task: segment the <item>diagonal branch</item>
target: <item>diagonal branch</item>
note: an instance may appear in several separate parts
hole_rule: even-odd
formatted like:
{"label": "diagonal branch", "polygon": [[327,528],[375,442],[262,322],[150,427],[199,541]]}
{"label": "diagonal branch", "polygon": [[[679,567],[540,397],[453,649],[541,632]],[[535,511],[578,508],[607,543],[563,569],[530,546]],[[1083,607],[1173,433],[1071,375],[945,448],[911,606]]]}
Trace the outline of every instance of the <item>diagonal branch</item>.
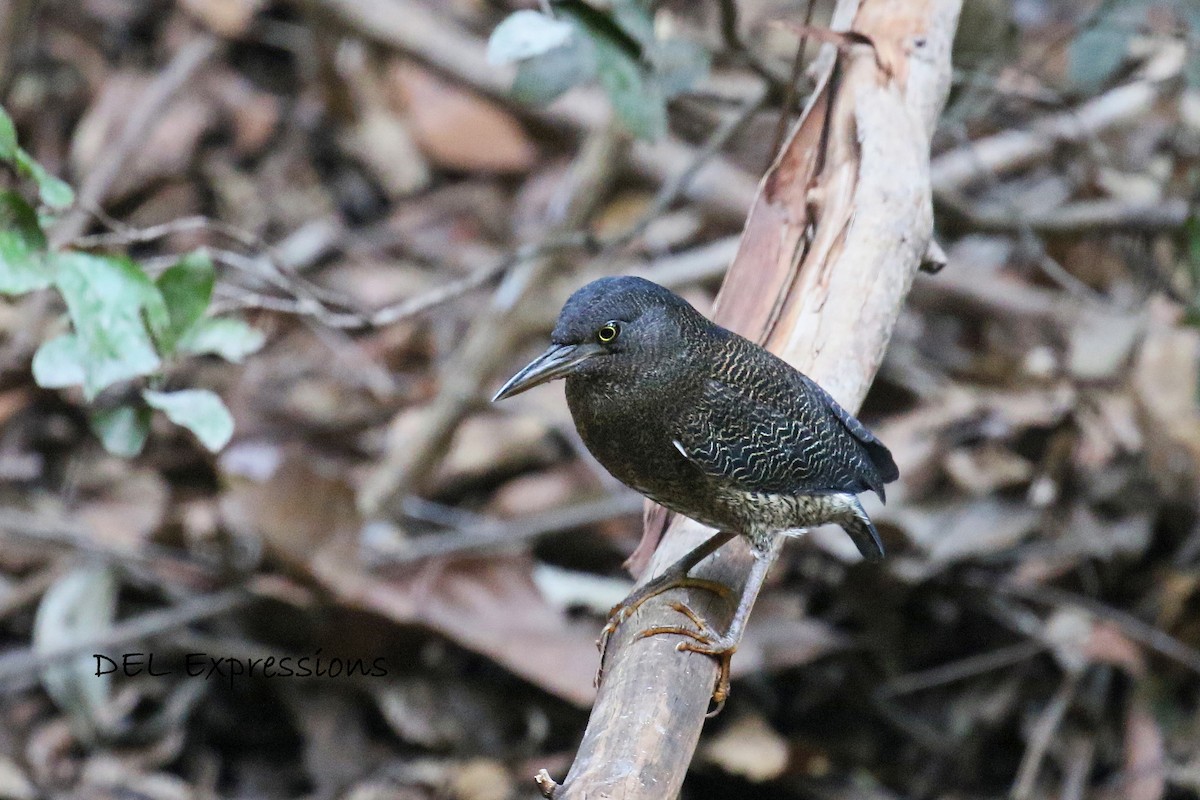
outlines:
{"label": "diagonal branch", "polygon": [[[848,409],[859,406],[877,370],[905,296],[932,238],[929,140],[950,84],[950,51],[960,0],[913,0],[904,4],[882,0],[839,0],[833,26],[860,34],[874,45],[851,45],[841,56],[824,55],[825,77],[775,164],[762,181],[737,254],[717,302],[716,320],[762,343],[820,382]],[[579,752],[563,786],[539,785],[560,800],[607,797],[629,800],[675,797],[679,790],[703,726],[717,665],[706,656],[676,652],[672,636],[632,641],[640,629],[679,623],[666,598],[655,598],[619,629],[610,649],[605,678]],[[694,522],[676,518],[642,578],[648,580],[712,533]],[[752,561],[746,547],[731,543],[701,565],[693,574],[740,588]],[[719,624],[728,624],[728,611],[712,607],[711,599],[697,594],[688,601]]]}

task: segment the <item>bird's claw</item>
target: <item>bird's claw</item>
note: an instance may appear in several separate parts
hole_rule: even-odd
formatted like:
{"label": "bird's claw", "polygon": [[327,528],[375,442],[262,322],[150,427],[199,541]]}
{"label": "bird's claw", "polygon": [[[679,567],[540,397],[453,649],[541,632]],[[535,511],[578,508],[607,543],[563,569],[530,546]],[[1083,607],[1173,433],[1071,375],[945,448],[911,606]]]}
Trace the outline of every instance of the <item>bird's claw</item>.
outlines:
{"label": "bird's claw", "polygon": [[[603,679],[605,659],[609,644],[618,627],[632,616],[645,602],[673,588],[693,588],[709,591],[728,601],[732,598],[732,591],[725,584],[715,581],[684,576],[665,581],[659,586],[648,585],[642,588],[650,590],[641,593],[635,592],[629,598],[613,607],[596,643],[600,656],[600,664],[593,685],[599,687]],[[690,616],[698,625],[703,622],[688,607],[681,603],[672,603],[671,607],[677,610],[688,609],[682,613]],[[635,638],[644,638],[644,632]]]}
{"label": "bird's claw", "polygon": [[739,643],[716,635],[714,630],[704,619],[688,606],[680,602],[673,602],[670,607],[684,615],[695,625],[696,629],[679,626],[656,626],[640,632],[637,637],[639,639],[657,635],[670,634],[686,637],[686,640],[678,643],[675,649],[679,652],[692,652],[713,657],[718,661],[719,670],[712,697],[715,708],[705,716],[712,717],[720,713],[730,693],[731,661]]}

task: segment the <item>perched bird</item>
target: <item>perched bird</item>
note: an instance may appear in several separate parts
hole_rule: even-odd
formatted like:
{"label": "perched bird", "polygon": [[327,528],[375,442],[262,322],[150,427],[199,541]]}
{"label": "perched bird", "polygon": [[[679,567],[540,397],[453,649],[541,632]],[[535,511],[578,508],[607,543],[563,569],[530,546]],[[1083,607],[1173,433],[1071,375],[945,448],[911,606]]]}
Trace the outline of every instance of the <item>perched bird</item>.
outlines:
{"label": "perched bird", "polygon": [[[649,598],[678,586],[720,587],[688,577],[689,570],[736,535],[746,536],[758,556],[728,631],[721,637],[707,629],[660,628],[645,633],[676,633],[690,638],[678,648],[717,656],[723,664],[719,694],[727,693],[728,661],[737,644],[771,560],[775,537],[825,523],[840,524],[868,560],[883,557],[883,543],[856,495],[871,490],[884,500],[884,485],[899,476],[889,449],[816,383],[767,350],[714,323],[668,289],[638,277],[612,277],[595,280],[575,292],[562,309],[546,351],[512,377],[493,398],[504,399],[551,380],[565,377],[568,406],[583,442],[600,463],[620,481],[662,506],[719,531],[614,609],[606,634]],[[699,617],[680,608],[700,626]]]}

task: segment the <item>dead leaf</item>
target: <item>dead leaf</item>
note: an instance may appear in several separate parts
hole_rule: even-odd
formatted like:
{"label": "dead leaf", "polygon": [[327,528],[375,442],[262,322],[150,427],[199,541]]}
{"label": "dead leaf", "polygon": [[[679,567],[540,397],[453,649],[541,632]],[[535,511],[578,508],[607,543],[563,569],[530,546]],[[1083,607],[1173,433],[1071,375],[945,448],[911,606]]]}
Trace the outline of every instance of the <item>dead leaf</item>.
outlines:
{"label": "dead leaf", "polygon": [[1034,468],[1029,461],[996,442],[987,442],[978,446],[957,448],[948,452],[943,462],[946,472],[957,485],[972,495],[981,496],[1028,483],[1033,476]]}
{"label": "dead leaf", "polygon": [[163,523],[170,497],[166,484],[158,471],[132,468],[129,462],[116,458],[104,458],[92,465],[81,487],[84,499],[73,511],[72,517],[100,543],[120,549],[133,550],[150,539]]}
{"label": "dead leaf", "polygon": [[422,574],[390,577],[367,573],[346,563],[319,557],[312,566],[314,574],[344,603],[408,624],[421,624],[443,634],[467,648],[484,655],[549,692],[583,707],[594,699],[593,676],[598,665],[595,648],[596,625],[572,621],[545,601],[531,579],[532,562],[525,556],[494,556],[484,559],[460,560],[447,564],[430,564]]}
{"label": "dead leaf", "polygon": [[378,183],[388,197],[394,199],[405,197],[426,187],[431,179],[428,168],[406,121],[398,115],[380,106],[370,106],[362,111],[357,121],[340,132],[339,141],[346,153],[360,163]]}
{"label": "dead leaf", "polygon": [[1192,328],[1170,326],[1163,317],[1169,312],[1159,308],[1148,332],[1134,366],[1132,383],[1146,441],[1146,448],[1152,474],[1163,492],[1187,502],[1194,501],[1200,481],[1200,410],[1196,402],[1196,388],[1200,383],[1200,331]]}
{"label": "dead leaf", "polygon": [[263,0],[182,0],[181,5],[189,13],[217,34],[229,38],[239,37],[246,33],[254,16],[263,4]]}
{"label": "dead leaf", "polygon": [[444,168],[466,172],[505,173],[524,173],[532,167],[537,156],[537,150],[518,122],[506,111],[488,100],[448,82],[409,62],[396,60],[387,74],[394,95],[406,112],[419,147],[432,162]]}
{"label": "dead leaf", "polygon": [[[136,151],[128,166],[118,175],[107,195],[110,201],[125,198],[156,179],[175,177],[185,172],[195,156],[197,145],[214,120],[212,110],[194,93],[184,92],[169,104],[152,127],[146,140]],[[114,75],[103,83],[101,89],[76,129],[71,144],[70,159],[75,176],[86,176],[106,157],[123,129],[129,110],[149,88],[155,78],[145,74],[128,72]]]}
{"label": "dead leaf", "polygon": [[360,526],[352,489],[347,482],[345,468],[334,462],[314,457],[313,453],[299,446],[285,446],[263,441],[237,442],[222,454],[219,464],[229,487],[220,500],[220,510],[224,523],[243,537],[263,541],[269,553],[290,566],[307,573],[314,559],[329,553],[338,558],[354,560],[356,551],[354,543]]}
{"label": "dead leaf", "polygon": [[1165,792],[1166,757],[1163,734],[1151,713],[1144,703],[1135,699],[1131,705],[1125,721],[1123,795],[1127,800],[1161,800]]}
{"label": "dead leaf", "polygon": [[781,776],[789,763],[789,745],[762,717],[755,715],[746,715],[735,721],[703,747],[701,757],[728,773],[742,777],[753,783],[761,783]]}
{"label": "dead leaf", "polygon": [[449,796],[455,800],[507,800],[511,795],[514,788],[511,774],[496,760],[479,758],[468,761],[462,764],[453,772],[449,782]]}

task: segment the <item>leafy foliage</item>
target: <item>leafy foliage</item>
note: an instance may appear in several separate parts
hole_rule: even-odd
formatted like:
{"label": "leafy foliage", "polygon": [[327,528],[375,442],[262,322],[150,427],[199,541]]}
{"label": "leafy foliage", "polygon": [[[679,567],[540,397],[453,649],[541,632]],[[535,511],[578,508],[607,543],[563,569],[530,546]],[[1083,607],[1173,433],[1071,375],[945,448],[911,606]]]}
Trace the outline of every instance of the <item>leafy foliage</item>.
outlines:
{"label": "leafy foliage", "polygon": [[489,43],[489,59],[496,64],[517,63],[517,71],[512,90],[515,97],[529,103],[548,103],[576,85],[595,80],[605,91],[619,120],[636,136],[647,139],[659,138],[667,129],[666,102],[671,98],[688,90],[708,72],[709,58],[706,51],[694,43],[678,38],[659,39],[654,32],[653,21],[645,3],[635,0],[616,0],[606,14],[578,0],[563,0],[553,3],[554,17],[532,10],[517,11],[495,28]]}
{"label": "leafy foliage", "polygon": [[[86,400],[93,401],[106,389],[135,379],[161,384],[163,370],[177,355],[216,355],[236,363],[263,346],[264,336],[238,319],[207,317],[215,282],[214,265],[203,251],[186,254],[153,281],[139,265],[127,257],[70,250],[51,250],[37,209],[17,191],[0,191],[0,293],[14,296],[51,287],[62,296],[72,330],[45,341],[33,356],[32,371],[37,384],[48,389],[81,386]],[[205,390],[160,391],[145,389],[139,401],[93,411],[91,426],[109,452],[130,457],[140,452],[148,436],[151,409],[161,410],[171,421],[193,432],[204,446],[216,452],[227,444],[233,433],[233,419],[218,396]],[[0,108],[0,160],[36,187],[39,204],[52,213],[74,203],[72,188],[49,173],[18,146],[12,119]]]}
{"label": "leafy foliage", "polygon": [[1129,47],[1134,35],[1146,22],[1151,12],[1156,9],[1174,13],[1182,28],[1187,41],[1188,57],[1184,72],[1190,88],[1200,88],[1200,5],[1193,0],[1104,0],[1092,15],[1088,22],[1071,42],[1068,54],[1068,77],[1079,90],[1090,92],[1099,89],[1114,76],[1125,62]]}

